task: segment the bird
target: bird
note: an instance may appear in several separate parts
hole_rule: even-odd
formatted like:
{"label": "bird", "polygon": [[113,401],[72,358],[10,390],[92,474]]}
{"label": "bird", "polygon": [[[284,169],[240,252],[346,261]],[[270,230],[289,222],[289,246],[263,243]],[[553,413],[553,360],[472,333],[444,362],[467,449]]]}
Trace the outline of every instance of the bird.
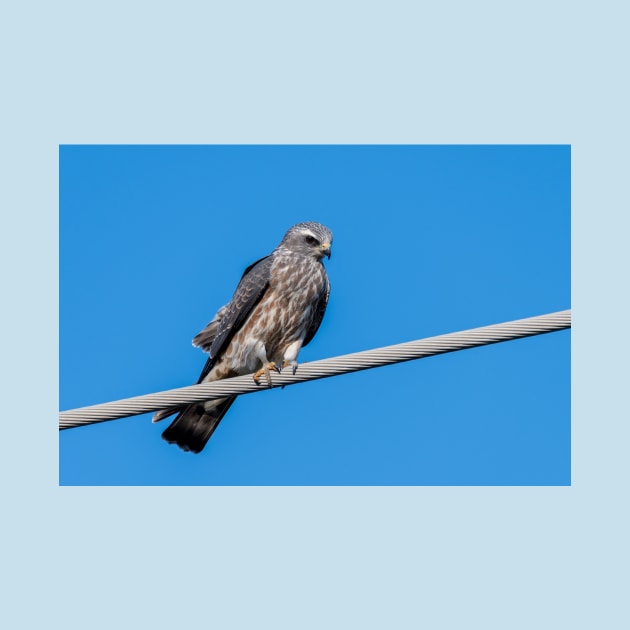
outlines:
{"label": "bird", "polygon": [[[205,383],[251,373],[255,382],[260,385],[263,380],[271,387],[271,372],[290,368],[294,375],[298,367],[297,358],[301,349],[311,341],[319,328],[327,307],[330,291],[330,283],[323,262],[324,257],[330,259],[333,236],[331,230],[318,222],[300,222],[289,228],[279,244],[271,253],[248,266],[245,270],[230,301],[219,309],[213,319],[193,339],[193,346],[200,348],[209,355],[197,383]],[[229,396],[224,398],[165,409],[157,412],[153,417],[153,422],[157,422],[177,413],[175,418],[162,434],[163,439],[187,452],[200,453],[237,397]]]}

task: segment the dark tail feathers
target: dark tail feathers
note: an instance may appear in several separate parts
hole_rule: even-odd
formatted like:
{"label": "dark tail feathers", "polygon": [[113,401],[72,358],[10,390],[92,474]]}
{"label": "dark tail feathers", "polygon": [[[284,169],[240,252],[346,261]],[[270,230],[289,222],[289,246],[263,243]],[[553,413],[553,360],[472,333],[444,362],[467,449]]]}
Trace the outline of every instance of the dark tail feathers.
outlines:
{"label": "dark tail feathers", "polygon": [[212,406],[208,403],[198,403],[187,406],[162,433],[162,438],[171,444],[175,444],[185,451],[196,453],[201,452],[212,435],[217,426],[237,397],[232,397],[212,401]]}

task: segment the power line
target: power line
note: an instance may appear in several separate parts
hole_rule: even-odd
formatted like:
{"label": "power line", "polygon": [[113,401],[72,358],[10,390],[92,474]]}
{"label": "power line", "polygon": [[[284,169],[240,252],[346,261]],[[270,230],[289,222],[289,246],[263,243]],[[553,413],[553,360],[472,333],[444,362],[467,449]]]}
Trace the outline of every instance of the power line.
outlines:
{"label": "power line", "polygon": [[[452,333],[331,358],[300,364],[295,376],[288,370],[282,374],[272,373],[272,388],[282,387],[308,381],[387,365],[500,342],[557,331],[571,327],[571,310],[558,312]],[[180,405],[224,397],[228,395],[252,393],[270,388],[265,384],[257,385],[250,374],[211,383],[206,383],[60,412],[59,417],[60,430],[136,415]]]}

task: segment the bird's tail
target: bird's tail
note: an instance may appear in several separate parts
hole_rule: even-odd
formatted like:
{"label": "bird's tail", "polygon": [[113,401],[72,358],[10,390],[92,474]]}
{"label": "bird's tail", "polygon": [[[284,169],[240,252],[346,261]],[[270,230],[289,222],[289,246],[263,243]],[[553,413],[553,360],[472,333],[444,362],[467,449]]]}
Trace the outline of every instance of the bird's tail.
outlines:
{"label": "bird's tail", "polygon": [[[221,420],[235,400],[236,395],[203,403],[197,403],[186,406],[166,429],[162,434],[162,438],[171,444],[175,444],[185,451],[196,453],[201,452]],[[161,420],[177,409],[168,414],[168,410],[158,412],[154,417],[154,421]]]}

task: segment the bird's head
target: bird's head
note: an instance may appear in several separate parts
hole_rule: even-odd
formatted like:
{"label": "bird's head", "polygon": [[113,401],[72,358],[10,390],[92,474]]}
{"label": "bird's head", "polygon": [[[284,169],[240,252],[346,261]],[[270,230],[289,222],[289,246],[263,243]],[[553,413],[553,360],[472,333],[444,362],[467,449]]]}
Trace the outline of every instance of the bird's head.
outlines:
{"label": "bird's head", "polygon": [[303,222],[295,225],[290,228],[285,235],[280,245],[294,252],[313,257],[320,262],[326,255],[330,259],[333,237],[332,233],[327,227],[315,222]]}

